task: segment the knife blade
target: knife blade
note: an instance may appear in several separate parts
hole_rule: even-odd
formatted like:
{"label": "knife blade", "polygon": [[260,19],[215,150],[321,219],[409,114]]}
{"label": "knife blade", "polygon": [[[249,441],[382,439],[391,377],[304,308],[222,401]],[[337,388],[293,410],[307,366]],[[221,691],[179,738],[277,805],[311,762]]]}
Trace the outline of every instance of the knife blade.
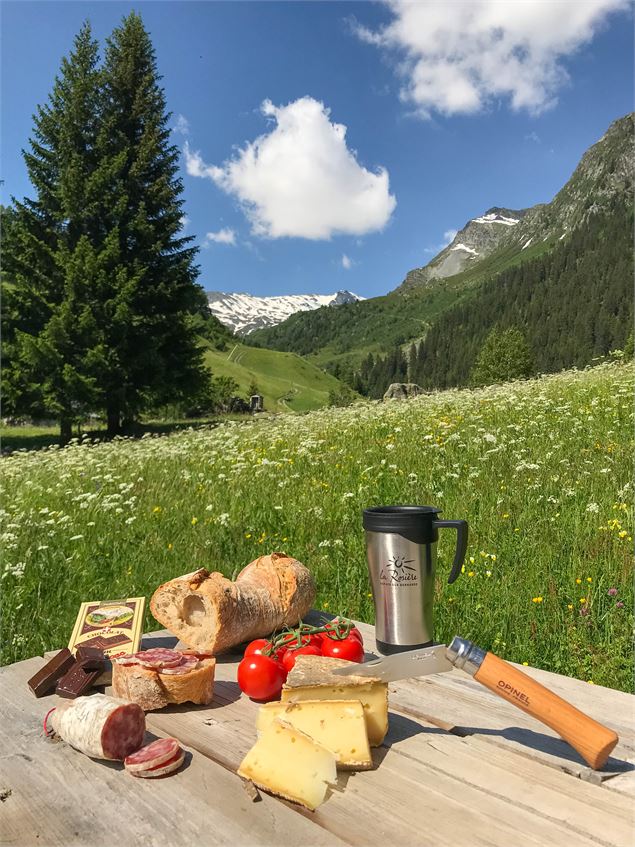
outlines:
{"label": "knife blade", "polygon": [[333,669],[334,674],[345,676],[351,675],[375,678],[385,682],[389,682],[412,677],[420,677],[430,674],[449,671],[454,667],[446,656],[447,646],[442,644],[430,647],[403,652],[357,664]]}
{"label": "knife blade", "polygon": [[551,728],[573,747],[594,770],[602,767],[619,740],[615,732],[579,710],[531,677],[490,652],[485,651],[471,642],[456,635],[449,646],[441,644],[426,648],[400,653],[366,662],[333,669],[331,673],[342,677],[353,676],[374,678],[386,682],[447,671],[455,667],[464,671],[489,690]]}

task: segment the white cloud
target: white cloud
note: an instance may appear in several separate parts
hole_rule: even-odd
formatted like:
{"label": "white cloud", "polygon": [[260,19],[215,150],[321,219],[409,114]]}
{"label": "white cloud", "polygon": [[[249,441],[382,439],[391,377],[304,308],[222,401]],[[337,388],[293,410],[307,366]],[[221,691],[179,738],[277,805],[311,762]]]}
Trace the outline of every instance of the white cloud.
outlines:
{"label": "white cloud", "polygon": [[186,232],[190,223],[190,221],[189,217],[185,214],[183,214],[180,219],[181,232],[184,233]]}
{"label": "white cloud", "polygon": [[524,136],[524,140],[535,142],[533,143],[539,144],[541,143],[541,139],[538,134],[534,131],[532,131]]}
{"label": "white cloud", "polygon": [[350,270],[354,263],[353,262],[348,255],[344,254],[343,254],[341,258],[341,263],[342,267],[346,270]]}
{"label": "white cloud", "polygon": [[432,245],[424,248],[424,253],[434,254],[435,255],[439,253],[453,241],[457,234],[458,230],[454,229],[449,229],[443,232],[443,241],[436,245]]}
{"label": "white cloud", "polygon": [[223,228],[216,232],[210,232],[206,233],[203,243],[203,247],[208,247],[212,243],[228,245],[234,246],[236,243],[236,234],[234,230],[230,228]]}
{"label": "white cloud", "polygon": [[591,40],[611,12],[629,8],[629,0],[555,0],[551,2],[536,0],[427,0],[418,3],[407,0],[386,0],[394,16],[390,23],[375,32],[359,24],[354,31],[366,42],[398,52],[399,60],[396,68],[405,80],[401,93],[402,100],[413,104],[423,118],[435,111],[446,115],[479,112],[494,99],[508,98],[513,109],[538,113],[554,105],[558,90],[569,78],[560,60]]}
{"label": "white cloud", "polygon": [[248,143],[220,167],[206,164],[199,153],[185,146],[186,171],[192,176],[209,178],[223,190],[238,199],[250,221],[254,235],[271,238],[296,237],[311,239],[328,239],[335,234],[359,235],[382,229],[388,222],[397,202],[389,190],[389,175],[383,167],[372,173],[359,163],[356,152],[346,146],[346,126],[331,122],[329,109],[321,102],[307,96],[279,108],[267,100],[261,106],[262,113],[274,124],[269,132]]}
{"label": "white cloud", "polygon": [[189,122],[181,113],[177,117],[175,126],[173,128],[173,132],[178,133],[184,136],[188,136],[190,131]]}

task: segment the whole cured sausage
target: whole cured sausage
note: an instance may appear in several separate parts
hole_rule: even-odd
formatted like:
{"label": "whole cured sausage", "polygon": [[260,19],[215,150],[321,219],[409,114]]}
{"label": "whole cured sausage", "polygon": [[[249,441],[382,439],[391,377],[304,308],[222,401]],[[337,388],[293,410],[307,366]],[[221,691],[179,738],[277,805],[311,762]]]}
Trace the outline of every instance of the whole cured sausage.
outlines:
{"label": "whole cured sausage", "polygon": [[145,714],[139,705],[120,700],[101,694],[93,694],[66,702],[57,707],[51,719],[52,727],[64,741],[90,757],[109,760],[122,760],[142,746],[145,733]]}

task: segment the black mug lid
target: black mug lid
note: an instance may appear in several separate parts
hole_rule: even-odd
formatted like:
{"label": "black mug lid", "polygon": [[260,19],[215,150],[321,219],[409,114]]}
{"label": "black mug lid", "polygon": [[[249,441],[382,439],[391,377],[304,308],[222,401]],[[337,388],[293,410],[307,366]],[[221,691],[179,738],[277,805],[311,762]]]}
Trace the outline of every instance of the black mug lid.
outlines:
{"label": "black mug lid", "polygon": [[363,510],[363,525],[364,529],[375,532],[394,533],[405,535],[416,534],[426,525],[431,523],[442,510],[431,506],[401,505],[385,506],[368,508]]}

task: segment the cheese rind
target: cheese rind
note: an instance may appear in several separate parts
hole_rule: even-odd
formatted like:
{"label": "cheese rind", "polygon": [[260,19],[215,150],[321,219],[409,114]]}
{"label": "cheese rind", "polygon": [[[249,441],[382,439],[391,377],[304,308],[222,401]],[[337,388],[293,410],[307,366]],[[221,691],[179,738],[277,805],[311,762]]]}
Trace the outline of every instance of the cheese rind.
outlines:
{"label": "cheese rind", "polygon": [[294,703],[271,702],[261,706],[258,713],[256,727],[259,733],[265,732],[276,718],[283,720],[303,732],[334,753],[338,769],[359,770],[370,769],[373,765],[370,749],[363,706],[359,700],[345,700],[331,701],[316,700]]}
{"label": "cheese rind", "polygon": [[298,656],[282,690],[281,699],[283,703],[298,702],[310,700],[359,700],[363,705],[370,746],[379,746],[383,741],[388,729],[388,689],[387,684],[377,679],[352,675],[344,677],[331,673],[334,668],[353,664],[341,659],[318,656],[303,655]]}
{"label": "cheese rind", "polygon": [[306,734],[276,717],[263,732],[243,760],[238,770],[239,775],[250,780],[262,789],[305,806],[312,811],[323,802],[329,784],[335,784],[337,780],[335,755]]}

